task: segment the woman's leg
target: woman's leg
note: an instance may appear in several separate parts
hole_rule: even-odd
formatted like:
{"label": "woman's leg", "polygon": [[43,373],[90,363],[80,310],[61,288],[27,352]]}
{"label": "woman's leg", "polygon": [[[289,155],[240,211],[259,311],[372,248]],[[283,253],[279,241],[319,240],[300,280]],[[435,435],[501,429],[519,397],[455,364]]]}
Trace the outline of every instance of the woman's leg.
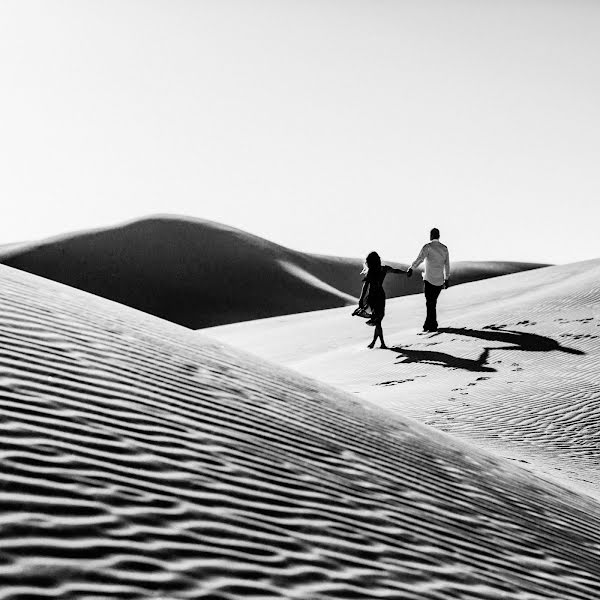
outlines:
{"label": "woman's leg", "polygon": [[379,321],[376,321],[375,324],[373,339],[372,340],[368,347],[372,349],[374,347],[376,342],[379,335],[378,331],[380,327]]}
{"label": "woman's leg", "polygon": [[368,345],[368,348],[372,349],[374,346],[376,342],[378,334],[377,333],[377,325],[375,328],[373,339]]}
{"label": "woman's leg", "polygon": [[387,348],[383,336],[382,324],[382,320],[378,319],[375,325],[374,335],[372,342],[368,346],[369,348],[373,348],[378,338],[381,340],[381,348]]}
{"label": "woman's leg", "polygon": [[381,319],[376,326],[376,328],[375,335],[379,337],[381,341],[381,348],[387,348],[387,347],[384,340],[383,333],[382,324]]}

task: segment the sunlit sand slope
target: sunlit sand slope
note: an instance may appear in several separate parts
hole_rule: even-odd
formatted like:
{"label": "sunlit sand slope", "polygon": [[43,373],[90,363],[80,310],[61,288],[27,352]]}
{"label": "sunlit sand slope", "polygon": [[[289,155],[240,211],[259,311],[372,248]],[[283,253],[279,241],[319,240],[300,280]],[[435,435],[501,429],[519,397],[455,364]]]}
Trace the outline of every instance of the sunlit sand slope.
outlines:
{"label": "sunlit sand slope", "polygon": [[421,425],[361,405],[350,396],[212,342],[182,328],[92,296],[3,267],[0,271],[0,455],[0,598],[139,599],[329,598],[488,599],[597,598],[600,593],[600,504]]}
{"label": "sunlit sand slope", "polygon": [[389,351],[365,349],[372,333],[361,320],[350,317],[347,310],[334,310],[207,330],[214,336],[295,368],[403,415],[407,415],[578,486],[600,496],[600,260],[531,271],[462,286],[442,292],[439,303],[440,334],[418,334],[425,313],[423,296],[390,300],[384,325]]}
{"label": "sunlit sand slope", "polygon": [[[361,260],[312,255],[289,249],[235,228],[208,221],[163,216],[131,222],[120,227],[77,233],[35,243],[0,247],[0,262],[5,264],[115,301],[188,327],[194,328],[349,305],[354,303],[360,291]],[[457,283],[538,267],[529,263],[468,262],[454,265],[453,280]],[[390,297],[414,293],[419,287],[417,278],[394,277],[386,284]],[[397,257],[409,261],[410,257]]]}

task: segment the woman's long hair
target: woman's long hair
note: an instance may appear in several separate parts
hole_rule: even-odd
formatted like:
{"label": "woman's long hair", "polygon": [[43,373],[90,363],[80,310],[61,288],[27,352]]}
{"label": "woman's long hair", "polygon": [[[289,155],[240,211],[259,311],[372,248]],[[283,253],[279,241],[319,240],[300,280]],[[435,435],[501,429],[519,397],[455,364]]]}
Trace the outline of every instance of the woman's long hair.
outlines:
{"label": "woman's long hair", "polygon": [[364,263],[363,269],[360,274],[368,274],[370,270],[371,272],[377,272],[381,270],[381,261],[380,257],[377,252],[373,251],[368,254]]}

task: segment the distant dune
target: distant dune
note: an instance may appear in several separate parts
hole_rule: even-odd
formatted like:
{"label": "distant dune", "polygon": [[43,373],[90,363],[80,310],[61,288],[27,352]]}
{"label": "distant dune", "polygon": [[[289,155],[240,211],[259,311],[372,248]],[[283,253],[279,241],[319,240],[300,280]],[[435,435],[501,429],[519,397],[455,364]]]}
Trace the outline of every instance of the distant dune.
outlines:
{"label": "distant dune", "polygon": [[[600,597],[600,503],[540,478],[514,464],[287,370],[261,361],[181,327],[88,294],[5,267],[0,267],[0,448],[2,467],[0,474],[0,597],[5,600],[30,598],[138,600],[337,599],[478,600],[591,599]],[[576,340],[564,338],[564,345],[577,345]]]}
{"label": "distant dune", "polygon": [[423,297],[412,296],[389,301],[384,328],[390,351],[365,349],[373,331],[361,319],[351,317],[348,309],[338,309],[207,329],[204,333],[270,360],[284,364],[401,415],[411,417],[582,489],[600,499],[600,259],[469,283],[443,292],[439,301],[440,333],[423,335],[420,331],[425,309]]}
{"label": "distant dune", "polygon": [[[78,233],[36,243],[0,247],[0,263],[95,294],[191,328],[195,328],[350,305],[354,303],[360,291],[362,260],[312,255],[292,250],[228,226],[206,221],[172,217],[156,217],[133,222],[115,228]],[[542,266],[530,263],[456,262],[452,279],[455,284]],[[390,297],[410,294],[420,290],[422,278],[417,274],[413,278],[393,277],[386,285]],[[406,266],[392,262],[393,266]]]}

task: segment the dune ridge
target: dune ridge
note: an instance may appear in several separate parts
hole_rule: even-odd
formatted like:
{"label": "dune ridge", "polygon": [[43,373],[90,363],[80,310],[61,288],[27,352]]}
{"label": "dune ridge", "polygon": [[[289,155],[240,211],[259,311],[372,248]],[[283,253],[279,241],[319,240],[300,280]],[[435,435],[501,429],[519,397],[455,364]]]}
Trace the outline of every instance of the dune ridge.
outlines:
{"label": "dune ridge", "polygon": [[[292,250],[240,230],[213,222],[173,216],[157,216],[131,222],[118,227],[76,233],[38,242],[0,248],[0,263],[83,290],[191,328],[195,328],[350,305],[359,293],[362,260],[312,255]],[[453,278],[456,283],[493,276],[503,273],[539,267],[536,263],[456,263]],[[420,288],[419,277],[410,280],[395,278],[386,285],[391,297],[415,292]]]}
{"label": "dune ridge", "polygon": [[206,333],[345,390],[399,414],[406,415],[512,459],[539,472],[557,478],[598,497],[600,493],[600,419],[600,260],[591,260],[471,283],[444,291],[439,302],[440,333],[425,335],[418,332],[424,315],[423,297],[401,298],[389,301],[385,324],[386,340],[391,350],[367,353],[365,346],[371,332],[344,310],[333,310],[210,329]]}
{"label": "dune ridge", "polygon": [[549,483],[510,463],[407,419],[394,416],[325,385],[159,319],[73,289],[5,267],[0,267],[0,454],[0,600],[40,597],[83,600],[152,598],[230,600],[237,598],[405,598],[410,600],[475,599],[592,599],[600,594],[600,504],[565,487]]}

